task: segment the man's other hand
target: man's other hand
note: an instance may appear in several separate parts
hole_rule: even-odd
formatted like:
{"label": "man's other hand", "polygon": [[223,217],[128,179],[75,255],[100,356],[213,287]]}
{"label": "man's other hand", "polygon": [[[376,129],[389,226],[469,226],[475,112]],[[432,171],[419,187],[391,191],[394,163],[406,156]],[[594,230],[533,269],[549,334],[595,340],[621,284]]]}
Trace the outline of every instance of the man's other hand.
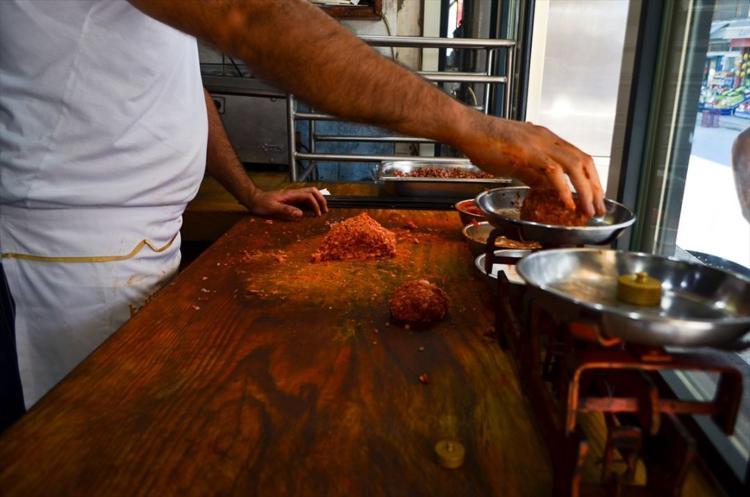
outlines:
{"label": "man's other hand", "polygon": [[319,217],[328,211],[326,199],[316,187],[264,192],[258,189],[252,194],[249,201],[245,202],[245,205],[251,213],[259,216],[280,218],[290,220],[300,220],[303,216],[303,209],[309,210]]}

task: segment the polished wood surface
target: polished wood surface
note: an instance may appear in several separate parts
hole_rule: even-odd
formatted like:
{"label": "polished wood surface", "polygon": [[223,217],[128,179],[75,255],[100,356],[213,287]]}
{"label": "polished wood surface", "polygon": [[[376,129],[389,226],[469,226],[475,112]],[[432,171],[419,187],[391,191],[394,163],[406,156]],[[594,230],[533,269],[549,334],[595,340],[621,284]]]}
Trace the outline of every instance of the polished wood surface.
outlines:
{"label": "polished wood surface", "polygon": [[[309,219],[299,223],[266,222],[245,217],[42,400],[0,439],[0,493],[4,496],[226,495],[313,496],[538,496],[549,495],[552,472],[507,358],[488,335],[493,317],[485,284],[477,275],[454,212],[369,212],[398,235],[398,257],[388,261],[310,263],[308,259],[327,230],[326,222],[357,215],[357,211],[334,211],[325,219]],[[444,287],[452,300],[448,318],[430,330],[412,331],[389,323],[388,296],[399,283],[409,278],[426,278]],[[447,438],[459,440],[467,449],[464,465],[448,471],[437,464],[433,445]],[[427,385],[419,381],[421,374],[430,377]],[[408,220],[419,228],[407,230]]]}

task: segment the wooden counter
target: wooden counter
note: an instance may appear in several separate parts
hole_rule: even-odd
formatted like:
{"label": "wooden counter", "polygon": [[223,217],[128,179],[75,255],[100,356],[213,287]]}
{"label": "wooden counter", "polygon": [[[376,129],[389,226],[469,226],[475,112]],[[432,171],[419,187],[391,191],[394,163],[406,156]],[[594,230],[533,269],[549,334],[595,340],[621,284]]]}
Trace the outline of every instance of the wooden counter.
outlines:
{"label": "wooden counter", "polygon": [[[325,219],[271,224],[245,217],[44,398],[0,439],[0,493],[4,496],[162,496],[166,495],[309,496],[544,496],[551,489],[551,469],[507,358],[487,335],[493,321],[485,284],[476,274],[454,212],[369,212],[399,235],[399,254],[394,260],[312,264],[308,261],[327,229],[325,222],[352,216],[357,211],[335,211]],[[427,278],[444,286],[452,300],[448,318],[429,331],[414,332],[389,324],[387,300],[395,286],[409,278]],[[467,447],[465,464],[458,470],[446,470],[436,464],[433,448],[437,440],[455,438]],[[408,219],[420,226],[415,232],[404,228]],[[429,375],[428,385],[418,381],[421,374]]]}

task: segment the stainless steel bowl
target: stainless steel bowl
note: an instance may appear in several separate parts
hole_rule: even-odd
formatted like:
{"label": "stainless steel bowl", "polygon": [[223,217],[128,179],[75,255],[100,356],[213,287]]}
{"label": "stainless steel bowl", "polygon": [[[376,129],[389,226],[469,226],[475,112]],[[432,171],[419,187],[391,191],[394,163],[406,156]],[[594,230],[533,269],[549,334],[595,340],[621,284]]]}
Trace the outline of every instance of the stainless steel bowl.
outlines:
{"label": "stainless steel bowl", "polygon": [[503,271],[511,284],[521,286],[525,285],[524,281],[517,272],[516,263],[531,252],[524,250],[515,250],[509,249],[507,250],[496,250],[495,254],[502,262],[493,264],[490,272],[488,275],[485,262],[487,255],[483,253],[477,256],[475,260],[475,266],[479,272],[489,279],[497,279],[499,271]]}
{"label": "stainless steel bowl", "polygon": [[484,252],[486,247],[487,240],[492,230],[494,229],[492,225],[485,221],[486,222],[470,223],[463,228],[462,233],[467,242],[472,253],[476,256]]}
{"label": "stainless steel bowl", "polygon": [[[528,285],[556,298],[560,305],[580,306],[600,318],[602,330],[608,335],[634,343],[663,346],[707,346],[728,347],[737,346],[736,341],[750,330],[750,280],[735,274],[700,264],[648,254],[599,249],[585,248],[546,250],[530,254],[518,263],[517,270]],[[659,306],[648,307],[625,304],[616,298],[618,275],[638,273],[642,271],[662,282],[662,298]]]}
{"label": "stainless steel bowl", "polygon": [[[469,223],[463,228],[462,233],[469,244],[470,249],[475,256],[488,250],[486,246],[489,238],[495,227],[486,221],[475,223]],[[495,245],[497,249],[506,250],[512,250],[527,253],[533,250],[537,250],[541,247],[537,244],[533,247],[523,247],[511,240],[504,240],[498,238]]]}
{"label": "stainless steel bowl", "polygon": [[529,187],[503,187],[480,193],[475,200],[477,205],[490,223],[504,231],[508,238],[527,241],[536,241],[548,247],[591,245],[604,245],[613,242],[624,230],[635,222],[635,215],[631,210],[616,201],[605,199],[607,213],[603,216],[592,218],[586,226],[571,227],[545,224],[520,220],[520,207],[529,190]]}
{"label": "stainless steel bowl", "polygon": [[481,222],[486,220],[483,214],[475,214],[467,210],[467,207],[475,205],[474,198],[470,199],[466,199],[456,203],[454,207],[458,212],[463,227],[469,224],[473,221]]}

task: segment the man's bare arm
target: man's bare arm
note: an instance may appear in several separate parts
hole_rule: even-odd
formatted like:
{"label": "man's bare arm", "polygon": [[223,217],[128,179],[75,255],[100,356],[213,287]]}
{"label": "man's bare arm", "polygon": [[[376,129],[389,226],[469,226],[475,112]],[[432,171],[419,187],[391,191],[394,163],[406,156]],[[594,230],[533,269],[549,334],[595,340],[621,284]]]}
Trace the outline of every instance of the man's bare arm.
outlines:
{"label": "man's bare arm", "polygon": [[255,185],[245,171],[236,154],[227,136],[223,124],[208,92],[204,90],[208,120],[207,172],[218,181],[242,204],[252,213],[264,216],[279,216],[291,219],[297,219],[302,217],[303,213],[298,207],[307,207],[318,216],[327,211],[326,200],[316,188],[304,188],[280,191],[263,191]]}
{"label": "man's bare arm", "polygon": [[475,163],[496,174],[513,175],[531,185],[549,185],[557,188],[569,206],[574,205],[564,178],[566,172],[578,191],[585,209],[603,211],[602,190],[591,157],[542,127],[485,116],[459,103],[413,73],[381,56],[316,7],[302,0],[130,0],[132,4],[154,18],[206,41],[223,51],[240,57],[258,74],[273,81],[319,109],[352,120],[383,126],[404,134],[427,137],[460,149]]}

